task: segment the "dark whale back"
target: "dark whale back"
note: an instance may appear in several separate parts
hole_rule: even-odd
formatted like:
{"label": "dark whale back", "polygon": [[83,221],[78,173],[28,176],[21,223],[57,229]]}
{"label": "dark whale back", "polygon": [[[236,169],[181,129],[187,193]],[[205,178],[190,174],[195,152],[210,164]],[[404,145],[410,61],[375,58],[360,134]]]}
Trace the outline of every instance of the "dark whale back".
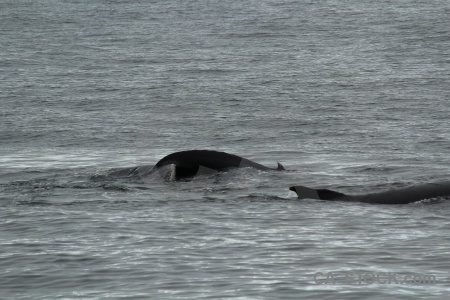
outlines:
{"label": "dark whale back", "polygon": [[154,167],[150,166],[145,166],[117,169],[110,173],[109,176],[120,177],[146,176],[150,174],[155,174],[156,171],[159,171],[162,177],[170,180],[187,178],[202,175],[212,174],[232,168],[238,168],[249,167],[261,170],[284,170],[284,168],[279,162],[277,168],[273,169],[267,167],[244,158],[229,153],[207,150],[190,150],[186,151],[182,151],[170,154],[158,161]]}
{"label": "dark whale back", "polygon": [[297,193],[299,199],[314,199],[334,201],[348,201],[369,203],[382,204],[406,204],[427,199],[450,196],[450,180],[449,182],[431,183],[404,188],[386,191],[378,193],[374,193],[362,195],[347,195],[334,191],[323,189],[313,189],[301,186],[294,186],[289,189]]}
{"label": "dark whale back", "polygon": [[[236,168],[251,167],[260,170],[272,170],[272,169],[244,158],[231,154],[223,152],[207,150],[189,150],[187,151],[183,151],[170,154],[160,160],[155,167],[160,168],[167,165],[174,164],[176,168],[175,175],[176,173],[176,179],[192,177],[202,174],[210,174],[214,172],[223,171],[232,168]],[[280,163],[275,170],[284,170],[284,167]]]}
{"label": "dark whale back", "polygon": [[439,183],[431,183],[414,186],[398,189],[377,193],[365,195],[354,196],[350,197],[357,201],[369,203],[390,204],[406,204],[419,201],[426,199],[430,199],[440,197],[450,196],[450,182],[443,182]]}
{"label": "dark whale back", "polygon": [[183,151],[170,154],[161,159],[156,165],[156,167],[159,167],[170,164],[174,164],[178,167],[183,168],[194,168],[200,165],[216,170],[222,170],[233,167],[238,167],[242,159],[241,157],[223,152],[214,151],[206,150],[191,150],[187,151]]}

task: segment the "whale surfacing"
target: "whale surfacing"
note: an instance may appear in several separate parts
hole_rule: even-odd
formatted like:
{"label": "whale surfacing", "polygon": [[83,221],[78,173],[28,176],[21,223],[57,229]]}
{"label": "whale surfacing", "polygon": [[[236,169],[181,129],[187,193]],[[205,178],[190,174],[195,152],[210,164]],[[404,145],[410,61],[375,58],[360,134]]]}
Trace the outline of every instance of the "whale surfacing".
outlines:
{"label": "whale surfacing", "polygon": [[348,195],[330,190],[326,189],[314,189],[302,186],[293,186],[289,188],[292,191],[296,192],[298,196],[298,199],[311,199],[335,201],[339,201],[358,202],[380,204],[406,204],[432,198],[442,197],[446,197],[450,196],[450,181],[447,182],[431,183],[397,189],[376,193],[361,195]]}
{"label": "whale surfacing", "polygon": [[201,175],[210,175],[233,168],[241,168],[250,167],[259,170],[286,170],[279,162],[277,168],[273,169],[244,158],[229,153],[207,150],[189,150],[187,151],[176,152],[166,156],[157,162],[155,166],[150,165],[119,169],[110,173],[109,176],[120,177],[146,176],[157,172],[166,180],[177,180],[195,177]]}

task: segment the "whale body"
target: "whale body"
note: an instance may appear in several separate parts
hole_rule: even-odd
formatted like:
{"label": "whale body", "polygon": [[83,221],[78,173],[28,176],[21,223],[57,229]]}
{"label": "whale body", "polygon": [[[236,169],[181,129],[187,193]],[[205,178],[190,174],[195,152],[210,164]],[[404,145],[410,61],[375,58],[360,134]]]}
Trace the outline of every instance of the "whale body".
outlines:
{"label": "whale body", "polygon": [[187,151],[175,152],[164,157],[153,166],[147,165],[129,168],[124,168],[115,170],[107,175],[114,177],[122,177],[145,176],[158,172],[165,180],[176,180],[190,178],[200,175],[208,175],[234,168],[241,168],[250,167],[259,170],[285,170],[283,166],[279,163],[277,168],[273,169],[244,158],[229,153],[207,150],[189,150]]}
{"label": "whale body", "polygon": [[302,186],[293,186],[289,188],[292,191],[296,192],[298,196],[298,199],[313,199],[335,201],[359,202],[379,204],[406,204],[427,199],[450,196],[450,181],[449,182],[431,183],[397,189],[376,193],[361,195],[348,195],[330,190],[326,189],[314,189]]}

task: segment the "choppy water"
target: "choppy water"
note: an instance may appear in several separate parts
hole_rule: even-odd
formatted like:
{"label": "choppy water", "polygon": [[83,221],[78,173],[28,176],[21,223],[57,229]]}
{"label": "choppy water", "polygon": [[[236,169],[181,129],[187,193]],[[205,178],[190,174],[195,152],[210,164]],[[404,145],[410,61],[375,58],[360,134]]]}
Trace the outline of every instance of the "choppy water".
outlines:
{"label": "choppy water", "polygon": [[[448,1],[131,1],[10,1],[0,1],[0,201],[0,295],[2,299],[131,299],[364,299],[445,299],[450,292],[448,259],[450,242],[449,201],[437,199],[404,206],[390,206],[299,200],[287,188],[294,184],[335,189],[347,193],[373,192],[408,185],[448,179],[450,171],[450,133],[448,101],[450,97],[450,5]],[[262,172],[244,169],[186,182],[173,183],[109,180],[98,176],[115,167],[151,164],[171,152],[190,149],[212,149],[230,152],[272,167],[280,160],[288,172]],[[336,283],[316,284],[325,282],[318,272],[345,274],[356,271],[398,273],[397,282],[349,283],[337,278]],[[435,275],[433,284],[401,283],[406,274]]]}

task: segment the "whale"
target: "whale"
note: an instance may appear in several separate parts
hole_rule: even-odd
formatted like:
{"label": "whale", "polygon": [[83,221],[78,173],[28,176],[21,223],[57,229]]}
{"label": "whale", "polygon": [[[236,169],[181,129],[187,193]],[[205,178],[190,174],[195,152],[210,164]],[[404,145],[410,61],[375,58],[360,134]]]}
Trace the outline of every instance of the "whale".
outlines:
{"label": "whale", "polygon": [[450,197],[450,181],[445,182],[429,183],[402,188],[389,190],[381,192],[358,195],[348,195],[338,192],[326,189],[314,189],[299,185],[290,187],[289,189],[297,194],[298,199],[310,199],[334,201],[361,202],[375,204],[407,204],[423,200],[441,197]]}
{"label": "whale", "polygon": [[263,171],[276,170],[280,171],[286,169],[279,162],[276,168],[270,168],[242,157],[224,152],[208,150],[188,150],[173,153],[164,157],[154,165],[148,165],[116,169],[109,173],[108,176],[115,177],[125,177],[146,176],[157,173],[164,179],[170,181],[192,178],[201,175],[209,175],[235,168],[252,168]]}

